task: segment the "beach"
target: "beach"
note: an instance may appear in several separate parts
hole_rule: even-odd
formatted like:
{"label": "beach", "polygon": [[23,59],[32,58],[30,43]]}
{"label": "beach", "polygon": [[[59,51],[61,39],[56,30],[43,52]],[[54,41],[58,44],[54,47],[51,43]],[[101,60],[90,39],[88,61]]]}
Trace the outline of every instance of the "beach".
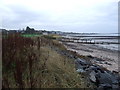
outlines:
{"label": "beach", "polygon": [[[100,47],[97,45],[86,44],[74,43],[68,43],[64,42],[64,44],[67,48],[69,50],[75,51],[80,55],[88,56],[93,57],[95,57],[91,59],[91,62],[94,64],[96,64],[104,67],[111,71],[115,71],[118,72],[118,51],[114,50],[107,49],[102,47]],[[96,58],[98,59],[95,59]]]}

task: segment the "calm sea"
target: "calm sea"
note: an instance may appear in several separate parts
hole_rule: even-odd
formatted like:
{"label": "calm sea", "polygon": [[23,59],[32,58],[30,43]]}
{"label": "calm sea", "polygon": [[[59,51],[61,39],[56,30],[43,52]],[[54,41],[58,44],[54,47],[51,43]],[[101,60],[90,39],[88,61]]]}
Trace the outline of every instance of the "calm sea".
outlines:
{"label": "calm sea", "polygon": [[[80,33],[78,34],[66,34],[66,37],[73,38],[86,39],[90,39],[94,42],[103,42],[103,44],[96,44],[97,46],[109,49],[114,50],[119,50],[119,44],[120,46],[119,42],[120,36],[120,32],[119,34],[117,33]],[[110,43],[114,43],[115,44],[110,44]]]}

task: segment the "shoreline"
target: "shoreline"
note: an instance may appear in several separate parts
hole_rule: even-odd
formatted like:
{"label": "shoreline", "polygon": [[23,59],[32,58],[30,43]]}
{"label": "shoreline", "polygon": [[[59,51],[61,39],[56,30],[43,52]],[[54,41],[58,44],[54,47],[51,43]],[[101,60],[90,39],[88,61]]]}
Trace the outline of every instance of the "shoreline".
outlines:
{"label": "shoreline", "polygon": [[[91,58],[91,62],[94,64],[96,64],[106,68],[110,71],[114,71],[119,72],[118,67],[118,51],[114,50],[111,50],[106,48],[100,47],[96,45],[90,45],[86,44],[88,45],[83,44],[75,43],[62,42],[68,50],[74,51],[80,55],[89,56],[94,58]],[[97,60],[98,59],[100,60]]]}

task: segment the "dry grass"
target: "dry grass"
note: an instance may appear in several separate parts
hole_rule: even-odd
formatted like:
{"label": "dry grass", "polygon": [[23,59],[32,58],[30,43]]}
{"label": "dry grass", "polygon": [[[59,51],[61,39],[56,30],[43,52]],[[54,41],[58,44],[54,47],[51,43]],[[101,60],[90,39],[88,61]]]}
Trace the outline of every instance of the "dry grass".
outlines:
{"label": "dry grass", "polygon": [[[7,49],[3,46],[4,49],[2,50],[6,50],[3,52],[3,87],[6,88],[35,88],[33,87],[40,88],[87,88],[88,84],[87,78],[82,78],[83,76],[79,74],[76,73],[75,68],[74,60],[62,55],[55,50],[54,49],[55,47],[56,49],[65,51],[66,49],[64,46],[57,41],[42,37],[38,37],[33,39],[23,37],[19,37],[20,41],[19,39],[18,41],[15,39],[15,37],[8,37],[8,40],[11,40],[9,45],[10,46],[4,45],[8,47]],[[17,47],[16,49],[12,50],[12,45],[11,41],[16,42],[18,46]],[[92,85],[93,84],[89,83],[90,85],[88,86],[92,87]],[[4,44],[6,44],[7,43],[6,38]],[[16,53],[14,53],[14,50],[15,50]],[[9,51],[9,49],[11,50],[13,51]],[[7,57],[4,56],[7,55]],[[19,40],[19,44],[18,43],[18,42]]]}
{"label": "dry grass", "polygon": [[[51,87],[64,88],[88,88],[86,87],[91,88],[90,87],[92,88],[93,87],[91,83],[89,82],[88,82],[87,78],[83,78],[84,76],[77,73],[76,72],[75,68],[74,59],[71,59],[67,57],[60,54],[52,49],[48,47],[41,47],[41,49],[43,53],[41,54],[43,57],[47,57],[47,54],[45,53],[49,52],[49,56],[48,60],[46,64],[46,68],[43,70],[45,70],[43,74],[44,78],[43,77],[43,82],[41,83],[45,83],[41,86],[44,87],[49,87],[53,88]],[[50,82],[51,80],[51,84]],[[89,83],[89,87],[88,86]]]}

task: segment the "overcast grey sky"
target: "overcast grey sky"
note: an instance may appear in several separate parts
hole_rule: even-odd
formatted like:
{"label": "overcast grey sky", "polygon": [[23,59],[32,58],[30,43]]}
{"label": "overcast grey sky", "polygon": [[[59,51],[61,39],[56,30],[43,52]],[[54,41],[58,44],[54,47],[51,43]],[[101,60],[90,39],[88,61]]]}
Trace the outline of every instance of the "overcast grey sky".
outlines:
{"label": "overcast grey sky", "polygon": [[118,32],[118,1],[120,0],[0,0],[0,13],[1,11],[0,17],[0,21],[1,23],[0,28],[13,29],[21,29],[27,27],[25,26],[29,26],[39,30],[43,29],[48,30],[66,31],[71,32],[101,32],[103,33]]}

